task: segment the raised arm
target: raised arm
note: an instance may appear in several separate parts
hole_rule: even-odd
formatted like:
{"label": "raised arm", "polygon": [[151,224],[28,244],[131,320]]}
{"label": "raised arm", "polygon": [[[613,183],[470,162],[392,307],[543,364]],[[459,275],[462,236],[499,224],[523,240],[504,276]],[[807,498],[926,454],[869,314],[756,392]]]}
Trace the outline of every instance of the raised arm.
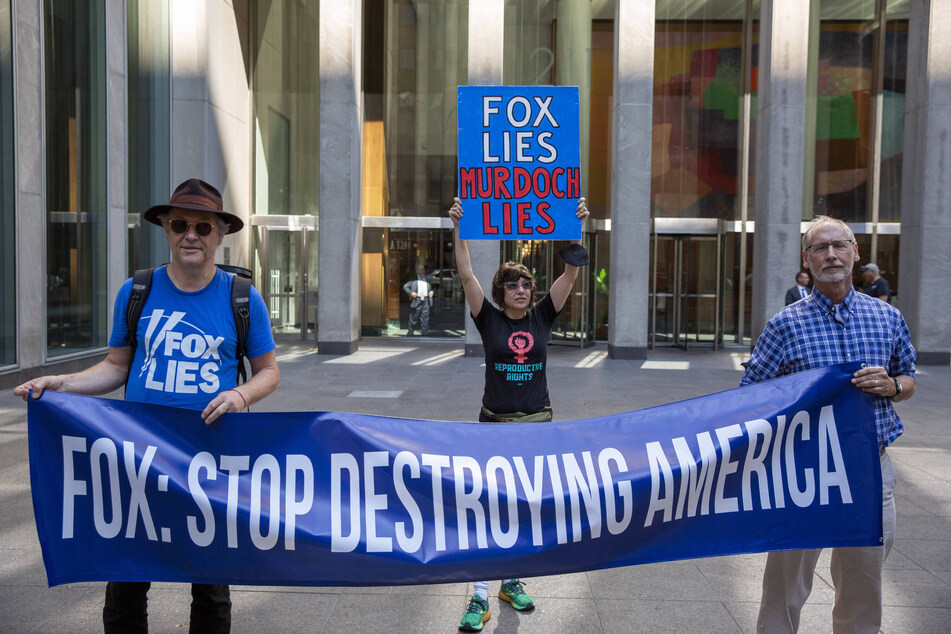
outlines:
{"label": "raised arm", "polygon": [[[561,311],[565,304],[578,274],[580,268],[566,263],[564,271],[552,284],[549,293],[556,311]],[[585,198],[580,198],[578,204],[576,214],[578,218],[582,220],[582,235],[584,228],[584,224],[589,214],[585,202]],[[571,244],[582,244],[582,239],[570,241]]]}
{"label": "raised arm", "polygon": [[483,305],[484,293],[472,269],[467,243],[468,242],[459,238],[459,222],[463,213],[460,198],[453,198],[454,202],[448,213],[454,224],[454,249],[456,265],[470,312],[474,316],[478,316]]}

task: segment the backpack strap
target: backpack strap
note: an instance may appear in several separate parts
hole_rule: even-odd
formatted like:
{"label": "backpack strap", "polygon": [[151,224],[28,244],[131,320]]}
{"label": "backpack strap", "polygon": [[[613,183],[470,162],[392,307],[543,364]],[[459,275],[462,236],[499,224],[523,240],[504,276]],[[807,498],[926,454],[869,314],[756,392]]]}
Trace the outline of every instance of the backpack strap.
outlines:
{"label": "backpack strap", "polygon": [[132,281],[132,289],[128,299],[125,313],[127,325],[127,343],[132,348],[133,358],[137,343],[137,326],[146,300],[150,291],[154,268],[135,270]]}
{"label": "backpack strap", "polygon": [[[127,335],[126,340],[131,350],[129,365],[130,374],[134,361],[137,344],[137,327],[146,300],[151,289],[152,278],[154,269],[135,270],[132,281],[132,288],[128,299],[125,313],[127,325]],[[128,381],[128,373],[126,381]]]}
{"label": "backpack strap", "polygon": [[236,357],[237,361],[237,383],[241,384],[247,381],[247,370],[245,364],[245,360],[247,356],[247,337],[250,319],[249,305],[250,301],[251,280],[243,276],[235,275],[232,277],[231,296],[231,303],[237,335]]}

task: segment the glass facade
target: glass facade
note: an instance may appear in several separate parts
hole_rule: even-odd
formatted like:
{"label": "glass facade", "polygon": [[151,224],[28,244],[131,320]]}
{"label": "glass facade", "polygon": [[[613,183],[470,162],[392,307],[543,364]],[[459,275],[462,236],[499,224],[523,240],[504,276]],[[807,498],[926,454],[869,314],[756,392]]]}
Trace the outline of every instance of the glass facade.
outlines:
{"label": "glass facade", "polygon": [[410,311],[410,290],[404,289],[406,283],[417,278],[417,267],[421,265],[424,270],[424,276],[434,293],[428,324],[428,336],[461,337],[465,331],[465,302],[460,278],[454,267],[452,231],[438,229],[426,229],[422,230],[365,228],[363,238],[363,268],[364,290],[362,309],[362,335],[367,336],[403,336],[408,334]]}
{"label": "glass facade", "polygon": [[[440,228],[437,218],[443,218],[456,192],[456,86],[467,84],[468,6],[467,0],[389,0],[364,3],[364,74],[363,217],[380,217],[381,227],[364,227],[362,263],[362,335],[367,336],[401,336],[407,334],[410,295],[402,290],[405,283],[416,278],[416,267],[422,265],[436,293],[430,317],[429,336],[461,336],[464,332],[464,309],[460,284],[452,263],[452,231]],[[422,228],[403,218],[427,219]]]}
{"label": "glass facade", "polygon": [[869,192],[870,160],[872,149],[875,49],[877,28],[868,28],[875,17],[875,0],[853,3],[847,15],[839,10],[842,4],[826,0],[820,3],[820,18],[817,59],[810,67],[816,78],[810,81],[810,91],[814,91],[815,135],[814,153],[813,214],[828,215],[851,222],[867,222],[871,220]]}
{"label": "glass facade", "polygon": [[47,227],[47,355],[53,357],[106,346],[108,315],[111,299],[106,296],[106,266],[109,251],[106,240],[106,148],[105,93],[106,85],[104,4],[101,0],[77,3],[70,0],[45,0],[44,5],[45,110]]}
{"label": "glass facade", "polygon": [[[598,330],[606,332],[608,257],[598,258],[596,254],[606,252],[609,242],[607,234],[599,237],[597,220],[609,217],[610,177],[610,120],[613,80],[613,27],[614,1],[592,3],[585,0],[532,0],[526,1],[506,0],[503,51],[503,84],[508,85],[558,85],[579,87],[579,106],[582,192],[591,213],[586,229],[586,246],[595,264],[586,268],[575,284],[571,298],[552,330],[552,340],[580,343],[594,341]],[[515,241],[502,243],[502,259],[520,261],[531,269],[536,278],[538,296],[542,296],[564,269],[556,251],[564,244],[545,241]],[[603,288],[603,293],[588,291]]]}
{"label": "glass facade", "polygon": [[0,248],[3,252],[0,256],[0,367],[16,364],[17,347],[16,336],[17,329],[16,316],[16,243],[14,139],[13,92],[13,56],[11,0],[0,0]]}
{"label": "glass facade", "polygon": [[282,0],[268,3],[253,3],[253,127],[254,149],[254,213],[258,215],[317,215],[319,167],[319,1]]}
{"label": "glass facade", "polygon": [[879,169],[880,178],[879,187],[878,220],[884,222],[897,222],[900,218],[902,168],[903,159],[903,125],[905,104],[908,37],[908,0],[897,2],[891,0],[888,5],[884,50],[882,90],[881,145]]}
{"label": "glass facade", "polygon": [[[760,0],[655,0],[650,200],[652,226],[649,311],[651,341],[684,344],[747,341],[750,327],[758,78]],[[462,337],[467,321],[445,211],[456,190],[456,86],[468,84],[469,0],[364,0],[360,63],[363,117],[360,303],[363,336],[405,336],[410,298],[403,288],[422,264],[436,294],[430,326],[431,336]],[[808,97],[803,221],[820,212],[850,221],[858,236],[863,262],[875,261],[897,292],[910,0],[809,0],[812,8],[806,83]],[[319,0],[276,0],[248,4],[248,31],[238,34],[251,88],[250,175],[228,174],[230,181],[251,177],[250,267],[267,302],[275,332],[305,336],[316,331],[317,245],[320,153]],[[104,347],[111,304],[106,287],[106,263],[118,254],[106,245],[107,175],[106,138],[105,3],[43,0],[43,23],[46,285],[45,347],[48,359]],[[610,232],[614,86],[615,0],[505,0],[500,23],[488,26],[502,31],[502,82],[508,85],[579,85],[583,191],[592,213],[587,238],[592,264],[576,284],[577,296],[554,329],[555,340],[582,342],[608,338],[608,291],[611,274]],[[140,226],[140,211],[167,198],[172,186],[172,29],[170,0],[130,0],[126,5],[126,50],[107,53],[127,56],[128,270],[156,265],[169,259],[162,232]],[[17,364],[16,280],[17,250],[12,0],[0,0],[0,369]],[[511,241],[499,244],[500,258],[522,260],[536,271],[541,293],[562,270],[555,243]],[[638,28],[622,25],[626,38]]]}
{"label": "glass facade", "polygon": [[130,274],[137,269],[155,267],[169,260],[168,244],[162,231],[141,221],[141,212],[154,205],[166,202],[172,189],[170,170],[171,166],[170,123],[170,55],[169,0],[130,0],[127,4],[128,70],[128,155],[129,159],[128,178],[129,205],[128,224],[128,250]]}
{"label": "glass facade", "polygon": [[[807,171],[815,174],[811,186],[811,209],[805,209],[804,220],[820,213],[855,224],[862,263],[875,262],[896,293],[898,280],[898,236],[883,232],[882,222],[898,222],[900,217],[907,38],[908,3],[904,1],[863,0],[846,5],[830,0],[822,0],[819,4],[808,82],[811,98],[807,128],[814,128],[814,156],[807,155]],[[859,270],[855,277],[856,289],[865,285]]]}
{"label": "glass facade", "polygon": [[711,218],[733,220],[739,218],[737,196],[739,183],[743,44],[744,6],[720,12],[709,6],[700,11],[685,13],[683,3],[660,0],[657,5],[655,38],[651,186],[652,217]]}
{"label": "glass facade", "polygon": [[682,346],[699,343],[718,345],[724,341],[744,342],[748,327],[751,302],[748,273],[752,262],[752,238],[744,233],[745,221],[754,219],[756,99],[758,87],[758,2],[754,2],[748,15],[745,3],[713,1],[698,3],[656,0],[651,180],[651,216],[654,220],[651,260],[650,341]]}
{"label": "glass facade", "polygon": [[317,251],[316,224],[306,220],[318,215],[320,90],[319,81],[319,1],[280,0],[266,3],[252,3],[253,171],[253,266],[256,286],[260,289],[268,306],[274,332],[305,336],[316,329]]}
{"label": "glass facade", "polygon": [[378,2],[365,2],[364,18],[365,110],[365,171],[377,174],[379,181],[364,184],[377,190],[364,207],[364,215],[442,217],[456,192],[456,86],[467,84],[468,4],[467,0],[385,0],[381,12]]}

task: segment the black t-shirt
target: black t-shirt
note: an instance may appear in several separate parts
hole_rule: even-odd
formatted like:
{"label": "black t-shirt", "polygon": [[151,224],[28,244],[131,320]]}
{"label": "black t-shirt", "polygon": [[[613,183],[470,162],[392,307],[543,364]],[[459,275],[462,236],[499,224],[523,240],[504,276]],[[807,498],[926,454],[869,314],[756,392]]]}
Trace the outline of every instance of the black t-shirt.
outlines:
{"label": "black t-shirt", "polygon": [[547,350],[553,324],[558,314],[549,295],[547,293],[541,301],[529,309],[523,318],[514,321],[484,298],[478,317],[473,318],[481,337],[485,351],[486,365],[483,404],[488,410],[498,414],[520,412],[535,413],[550,405],[546,374]]}
{"label": "black t-shirt", "polygon": [[890,287],[888,283],[884,278],[881,277],[871,284],[865,289],[865,293],[874,297],[886,296],[886,297],[890,296]]}

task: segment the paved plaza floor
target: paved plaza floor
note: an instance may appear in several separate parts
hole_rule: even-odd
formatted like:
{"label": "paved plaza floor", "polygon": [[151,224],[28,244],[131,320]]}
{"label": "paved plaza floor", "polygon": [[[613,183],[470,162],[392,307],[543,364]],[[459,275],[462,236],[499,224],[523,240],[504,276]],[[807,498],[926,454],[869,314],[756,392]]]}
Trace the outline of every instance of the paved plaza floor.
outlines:
{"label": "paved plaza floor", "polygon": [[[519,614],[495,597],[499,582],[489,584],[491,617],[485,632],[754,632],[765,554],[682,561],[527,579],[526,588],[539,605],[533,613]],[[889,450],[900,477],[896,493],[898,522],[895,544],[885,566],[883,632],[951,632],[951,367],[920,368],[916,397],[897,406],[907,432]],[[255,407],[255,411],[345,411],[425,419],[476,421],[484,374],[483,359],[463,356],[462,342],[413,339],[362,341],[358,353],[343,357],[317,355],[309,344],[281,342],[278,351],[282,380],[276,393]],[[0,396],[0,632],[100,632],[104,583],[82,583],[48,588],[33,519],[27,450],[26,405],[6,390]],[[551,346],[548,375],[556,421],[631,411],[737,387],[747,353],[744,348],[682,350],[667,348],[650,351],[646,361],[612,360],[603,344],[587,348]],[[472,589],[468,583],[366,588],[232,587],[234,632],[454,632]],[[188,627],[189,590],[185,584],[156,583],[150,593],[150,624],[152,632],[182,632]],[[817,568],[812,595],[803,612],[802,632],[830,632],[833,595],[826,550]]]}

